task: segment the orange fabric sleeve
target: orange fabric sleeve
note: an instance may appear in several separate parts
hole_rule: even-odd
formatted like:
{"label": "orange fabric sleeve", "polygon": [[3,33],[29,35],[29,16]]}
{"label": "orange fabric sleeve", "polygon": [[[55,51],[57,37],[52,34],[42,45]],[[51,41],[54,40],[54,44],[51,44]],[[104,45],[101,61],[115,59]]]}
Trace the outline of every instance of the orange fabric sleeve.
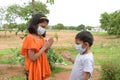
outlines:
{"label": "orange fabric sleeve", "polygon": [[35,61],[34,62],[29,59],[28,54],[28,49],[33,49],[35,53],[39,51],[42,47],[44,43],[44,38],[42,37],[40,37],[40,41],[39,41],[36,39],[30,34],[28,34],[23,43],[22,50],[21,51],[21,55],[25,56],[25,59],[24,66],[27,71],[29,71],[29,77],[28,75],[29,80],[43,80],[51,75],[50,65],[49,64],[46,54],[46,52],[43,52],[41,56]]}

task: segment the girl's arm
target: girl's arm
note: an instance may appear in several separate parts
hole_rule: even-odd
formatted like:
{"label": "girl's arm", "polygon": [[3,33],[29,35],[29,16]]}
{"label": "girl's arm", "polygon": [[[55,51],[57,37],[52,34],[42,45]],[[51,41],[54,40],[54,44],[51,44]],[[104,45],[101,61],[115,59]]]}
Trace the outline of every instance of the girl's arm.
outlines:
{"label": "girl's arm", "polygon": [[29,49],[28,51],[28,55],[31,61],[36,61],[37,60],[39,56],[41,56],[42,53],[46,51],[46,48],[47,50],[50,46],[49,42],[47,41],[45,41],[44,46],[38,51],[40,52],[35,53],[33,49]]}
{"label": "girl's arm", "polygon": [[47,50],[46,48],[46,52],[48,52],[49,49],[52,45],[54,41],[54,39],[52,37],[47,40],[49,42],[50,46]]}

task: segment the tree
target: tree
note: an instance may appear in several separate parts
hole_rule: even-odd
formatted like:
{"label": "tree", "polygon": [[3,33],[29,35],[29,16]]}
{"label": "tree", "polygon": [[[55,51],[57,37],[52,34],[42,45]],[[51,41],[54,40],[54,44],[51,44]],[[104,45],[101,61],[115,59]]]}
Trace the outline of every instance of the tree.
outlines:
{"label": "tree", "polygon": [[18,33],[19,31],[22,32],[25,30],[26,30],[27,26],[25,23],[22,23],[17,25],[18,29]]}
{"label": "tree", "polygon": [[[20,16],[25,20],[30,20],[30,18],[31,18],[33,13],[32,10],[32,3],[31,2],[25,5],[25,6],[21,8],[21,11]],[[46,5],[42,3],[37,1],[38,2],[35,2],[34,8],[35,6],[34,11],[34,13],[39,13],[48,14],[49,12],[49,10],[48,10]]]}
{"label": "tree", "polygon": [[[29,3],[25,3],[24,6],[21,6],[16,4],[8,6],[7,11],[6,17],[6,21],[10,23],[13,22],[15,22],[17,18],[19,18],[24,21],[25,19],[25,21],[29,21],[32,16],[32,4],[30,1]],[[37,1],[36,3],[35,1],[35,13],[39,13],[42,12],[44,14],[48,14],[49,12],[49,10],[48,10],[46,5],[42,3]]]}
{"label": "tree", "polygon": [[80,31],[85,30],[85,25],[82,24],[80,25],[76,28],[79,32]]}
{"label": "tree", "polygon": [[5,10],[7,9],[0,7],[0,28],[1,30],[2,26],[5,16]]}
{"label": "tree", "polygon": [[53,29],[57,29],[60,30],[64,29],[64,25],[60,23],[56,24],[58,25],[53,26]]}
{"label": "tree", "polygon": [[87,30],[91,30],[93,28],[90,26],[86,26],[85,29]]}
{"label": "tree", "polygon": [[12,23],[8,24],[3,24],[2,28],[7,30],[8,29],[17,29],[17,24],[15,23]]}
{"label": "tree", "polygon": [[[21,30],[21,32],[25,31],[25,29],[27,25],[27,24],[30,20],[32,16],[32,4],[30,1],[29,3],[25,3],[24,6],[22,6],[15,4],[8,6],[6,10],[5,19],[8,23],[9,24],[16,23],[16,19],[21,19],[22,22],[26,22],[25,21],[27,22],[25,26],[23,27],[24,26],[20,27],[18,25],[18,29],[21,29],[17,31],[16,33],[19,33],[17,32]],[[37,1],[36,3],[35,1],[35,12],[38,13],[42,12],[44,14],[48,14],[49,12],[49,10],[48,10],[46,5],[42,3]],[[2,14],[2,9],[4,8],[2,8],[0,13]],[[10,27],[9,25],[9,28],[12,28],[12,26]],[[22,29],[20,28],[24,28]]]}
{"label": "tree", "polygon": [[[35,11],[35,0],[32,0],[32,15],[34,15]],[[48,0],[45,2],[52,4],[54,4],[54,0]]]}
{"label": "tree", "polygon": [[101,15],[101,20],[100,18],[101,28],[107,31],[108,27],[109,27],[110,21],[111,20],[110,15],[106,12],[102,14]]}
{"label": "tree", "polygon": [[101,20],[100,18],[101,28],[106,30],[108,33],[108,34],[112,35],[110,34],[117,35],[119,36],[120,34],[120,11],[118,11],[120,10],[116,11],[112,13],[108,14],[109,13],[105,13],[101,14]]}
{"label": "tree", "polygon": [[68,30],[76,30],[76,27],[74,26],[67,26],[68,28]]}
{"label": "tree", "polygon": [[9,28],[9,24],[3,24],[2,28],[5,30]]}
{"label": "tree", "polygon": [[7,8],[5,18],[8,23],[15,23],[16,18],[21,17],[19,16],[21,11],[21,6],[17,5],[18,4],[14,4],[12,5],[11,5]]}

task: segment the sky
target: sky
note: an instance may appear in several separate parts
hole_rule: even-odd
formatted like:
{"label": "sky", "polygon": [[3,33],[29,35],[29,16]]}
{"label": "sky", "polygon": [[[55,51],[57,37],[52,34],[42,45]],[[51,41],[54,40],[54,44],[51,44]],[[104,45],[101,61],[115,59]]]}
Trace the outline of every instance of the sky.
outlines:
{"label": "sky", "polygon": [[[53,5],[47,4],[49,11],[50,9],[50,14],[47,15],[49,20],[50,20],[50,25],[54,25],[60,23],[61,23],[67,26],[77,26],[81,24],[83,24],[87,26],[99,26],[100,24],[99,19],[100,21],[100,15],[105,12],[111,13],[112,12],[117,11],[115,10],[120,10],[120,0],[55,0],[54,4]],[[17,4],[23,4],[24,2],[33,1],[31,0],[8,0],[10,1],[6,0],[0,0],[0,6],[8,6],[8,5],[16,3]],[[42,1],[44,3],[47,1],[45,0],[39,0]]]}

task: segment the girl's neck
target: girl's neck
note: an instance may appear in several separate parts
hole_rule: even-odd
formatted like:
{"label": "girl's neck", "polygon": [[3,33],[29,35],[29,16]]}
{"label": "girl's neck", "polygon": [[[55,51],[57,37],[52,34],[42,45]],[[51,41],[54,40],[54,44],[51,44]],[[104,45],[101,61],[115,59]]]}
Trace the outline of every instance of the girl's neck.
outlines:
{"label": "girl's neck", "polygon": [[31,34],[38,40],[40,40],[40,36],[36,34]]}

